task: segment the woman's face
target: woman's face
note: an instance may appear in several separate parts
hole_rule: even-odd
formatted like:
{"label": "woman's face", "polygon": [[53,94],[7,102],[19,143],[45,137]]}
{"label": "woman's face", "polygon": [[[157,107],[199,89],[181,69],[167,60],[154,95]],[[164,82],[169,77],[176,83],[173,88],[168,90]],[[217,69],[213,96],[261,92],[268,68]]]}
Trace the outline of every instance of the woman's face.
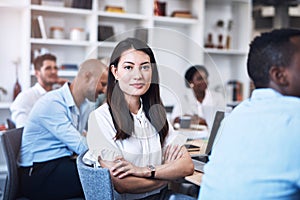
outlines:
{"label": "woman's face", "polygon": [[205,91],[207,88],[207,77],[205,73],[206,72],[204,72],[200,70],[198,71],[194,74],[191,82],[193,85],[193,89],[195,93]]}
{"label": "woman's face", "polygon": [[121,89],[124,93],[125,97],[138,97],[138,98],[142,95],[146,93],[150,86],[152,78],[152,69],[150,61],[150,57],[144,52],[133,49],[129,49],[121,54],[121,56],[117,67],[112,67],[111,69],[113,74],[115,78],[118,82]]}

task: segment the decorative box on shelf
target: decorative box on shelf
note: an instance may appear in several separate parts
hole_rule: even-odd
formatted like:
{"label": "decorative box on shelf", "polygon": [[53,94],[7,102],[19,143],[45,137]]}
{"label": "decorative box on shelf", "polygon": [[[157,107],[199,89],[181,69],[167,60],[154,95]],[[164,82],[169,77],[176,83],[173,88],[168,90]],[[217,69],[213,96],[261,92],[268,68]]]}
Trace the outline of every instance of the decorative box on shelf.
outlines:
{"label": "decorative box on shelf", "polygon": [[109,12],[124,13],[125,13],[125,11],[123,7],[115,6],[111,6],[107,5],[105,8],[105,11]]}
{"label": "decorative box on shelf", "polygon": [[193,18],[192,14],[188,11],[174,11],[173,13],[172,11],[171,17],[176,17],[189,18]]}

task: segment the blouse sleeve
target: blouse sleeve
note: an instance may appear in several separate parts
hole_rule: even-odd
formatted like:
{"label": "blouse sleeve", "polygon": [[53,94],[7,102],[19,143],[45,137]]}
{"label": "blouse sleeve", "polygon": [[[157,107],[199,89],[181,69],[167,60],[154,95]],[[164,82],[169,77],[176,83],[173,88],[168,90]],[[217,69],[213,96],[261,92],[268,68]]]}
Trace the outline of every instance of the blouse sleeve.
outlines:
{"label": "blouse sleeve", "polygon": [[91,158],[94,162],[98,160],[99,155],[103,160],[112,161],[118,156],[122,156],[122,153],[115,142],[114,138],[115,132],[113,124],[106,115],[99,115],[96,110],[91,113],[89,118],[88,125],[87,141],[89,149],[88,156],[90,160]]}

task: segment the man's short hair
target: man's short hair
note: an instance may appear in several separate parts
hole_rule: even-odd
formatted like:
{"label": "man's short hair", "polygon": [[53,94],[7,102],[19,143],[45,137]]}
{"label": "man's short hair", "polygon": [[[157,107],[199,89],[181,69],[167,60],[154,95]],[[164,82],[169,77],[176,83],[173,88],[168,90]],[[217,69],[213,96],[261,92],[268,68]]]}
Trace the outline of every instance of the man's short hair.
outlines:
{"label": "man's short hair", "polygon": [[300,30],[294,29],[276,29],[270,32],[263,33],[259,36],[256,37],[250,45],[250,50],[248,55],[247,66],[248,73],[254,84],[256,88],[264,88],[268,87],[270,81],[269,76],[269,71],[272,66],[277,67],[288,67],[296,51],[300,51],[295,44],[291,42],[290,38],[294,36],[300,36]]}
{"label": "man's short hair", "polygon": [[56,62],[56,56],[55,56],[51,54],[44,54],[42,55],[41,55],[35,58],[33,62],[34,65],[34,69],[38,71],[40,71],[41,67],[43,66],[43,62],[46,60],[50,60]]}

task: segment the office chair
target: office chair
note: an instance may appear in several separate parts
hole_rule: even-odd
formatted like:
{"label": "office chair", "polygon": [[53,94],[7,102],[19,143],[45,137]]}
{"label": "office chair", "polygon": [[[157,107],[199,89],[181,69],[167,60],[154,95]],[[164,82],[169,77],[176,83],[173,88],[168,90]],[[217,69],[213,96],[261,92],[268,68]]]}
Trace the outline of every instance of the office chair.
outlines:
{"label": "office chair", "polygon": [[3,200],[28,200],[27,198],[21,197],[19,195],[19,183],[18,168],[17,161],[20,148],[21,144],[22,135],[23,131],[23,127],[21,128],[15,129],[11,129],[4,132],[0,135],[1,139],[1,146],[2,146],[7,165],[8,172],[7,177],[7,181],[5,186]]}
{"label": "office chair", "polygon": [[7,121],[8,129],[15,129],[16,127],[15,123],[9,118],[7,118],[6,121]]}
{"label": "office chair", "polygon": [[99,200],[103,199],[108,200],[112,200],[116,199],[113,186],[110,175],[109,170],[105,168],[95,168],[91,166],[86,165],[83,161],[82,159],[85,153],[83,153],[77,157],[77,167],[80,179],[83,189],[85,197],[86,200],[92,200],[99,199]]}

